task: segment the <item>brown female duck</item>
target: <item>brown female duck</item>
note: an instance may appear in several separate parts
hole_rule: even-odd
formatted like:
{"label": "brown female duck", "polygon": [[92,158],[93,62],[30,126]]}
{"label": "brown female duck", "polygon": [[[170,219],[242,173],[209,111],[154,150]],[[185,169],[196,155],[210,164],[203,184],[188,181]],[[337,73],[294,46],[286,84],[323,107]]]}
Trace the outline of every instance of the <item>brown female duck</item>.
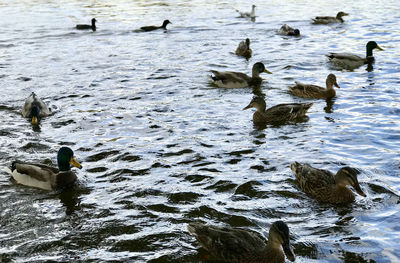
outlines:
{"label": "brown female duck", "polygon": [[282,104],[276,105],[270,108],[266,109],[266,105],[265,101],[262,97],[256,96],[252,100],[243,110],[251,108],[256,108],[257,110],[253,116],[253,123],[266,124],[283,123],[285,122],[294,121],[302,117],[304,117],[309,108],[314,104],[312,103],[298,103]]}
{"label": "brown female duck", "polygon": [[253,65],[252,71],[252,75],[251,77],[243,73],[239,72],[226,71],[222,72],[213,70],[210,71],[215,75],[211,77],[211,81],[212,79],[213,84],[221,88],[242,88],[250,86],[256,86],[261,84],[262,78],[258,75],[263,72],[266,73],[273,74],[267,70],[262,62],[258,62]]}
{"label": "brown female duck", "polygon": [[339,23],[343,23],[344,21],[342,17],[344,16],[348,16],[350,14],[343,12],[338,12],[336,16],[337,17],[327,16],[318,16],[312,19],[313,20],[313,24],[322,24]]}
{"label": "brown female duck", "polygon": [[290,91],[293,95],[305,98],[324,99],[328,99],[336,96],[336,92],[333,86],[340,88],[338,84],[337,85],[336,77],[334,74],[330,74],[327,76],[326,83],[326,88],[321,87],[316,85],[309,84],[305,84],[295,81],[296,85],[294,86],[289,87]]}
{"label": "brown female duck", "polygon": [[337,204],[341,204],[353,202],[355,200],[355,196],[351,190],[345,186],[349,185],[352,186],[358,194],[364,197],[367,195],[362,191],[358,182],[357,175],[359,171],[350,167],[343,167],[335,174],[327,170],[314,168],[307,164],[302,164],[295,162],[289,166],[295,175],[299,186],[305,193],[322,202]]}
{"label": "brown female duck", "polygon": [[189,223],[188,228],[189,232],[195,236],[200,245],[210,253],[213,258],[231,263],[284,263],[285,259],[285,255],[290,261],[294,261],[295,257],[290,247],[289,234],[289,228],[283,221],[278,221],[271,224],[267,245],[256,233],[237,228],[209,226],[199,223]]}
{"label": "brown female duck", "polygon": [[250,42],[249,38],[246,38],[245,41],[241,41],[238,46],[235,53],[239,56],[242,56],[248,59],[249,58],[252,56],[252,51],[250,47]]}

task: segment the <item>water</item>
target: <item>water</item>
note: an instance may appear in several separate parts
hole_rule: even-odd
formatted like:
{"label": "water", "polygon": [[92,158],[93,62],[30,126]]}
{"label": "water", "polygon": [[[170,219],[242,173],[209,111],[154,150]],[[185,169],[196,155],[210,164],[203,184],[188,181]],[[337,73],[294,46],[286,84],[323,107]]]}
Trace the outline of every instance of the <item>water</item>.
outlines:
{"label": "water", "polygon": [[[234,8],[249,12],[251,4],[246,1],[100,1],[88,2],[65,0],[61,1],[1,1],[0,68],[1,87],[0,166],[8,165],[15,159],[55,163],[56,152],[62,144],[71,147],[84,168],[78,171],[79,182],[73,189],[63,192],[48,192],[12,184],[5,172],[0,172],[0,262],[53,262],[203,262],[205,253],[186,229],[187,223],[197,219],[209,224],[235,226],[255,230],[266,237],[271,223],[282,218],[289,226],[297,262],[400,262],[400,178],[399,41],[399,1],[353,1],[256,1],[256,22],[238,18]],[[254,94],[264,94],[268,105],[304,100],[289,95],[286,88],[296,80],[324,85],[326,76],[335,72],[340,88],[333,102],[316,101],[308,114],[308,121],[286,126],[259,128],[252,124],[252,111],[242,111]],[[307,162],[316,167],[336,171],[345,164],[360,169],[359,180],[367,198],[357,197],[354,204],[339,207],[318,203],[301,192],[288,165],[294,161]],[[207,77],[211,69],[250,72],[253,64],[261,60],[273,74],[265,76],[260,90],[246,89],[234,90],[218,89],[209,85]],[[376,63],[370,73],[363,67],[353,71],[338,71],[329,65],[324,55],[331,51],[346,51],[365,55],[365,43],[374,39],[386,51],[374,52]],[[42,121],[40,129],[35,129],[19,115],[24,99],[33,91],[48,102],[55,113]],[[343,25],[314,26],[310,18],[317,15],[335,15],[339,10],[350,13]],[[253,57],[248,61],[232,54],[240,41],[247,37],[252,41]],[[303,35],[300,39],[277,36],[276,31],[284,22],[299,29]],[[135,29],[147,25],[160,25],[165,18],[171,21],[168,32],[136,33]],[[75,31],[74,24],[89,23],[93,16],[98,20],[98,31]]]}

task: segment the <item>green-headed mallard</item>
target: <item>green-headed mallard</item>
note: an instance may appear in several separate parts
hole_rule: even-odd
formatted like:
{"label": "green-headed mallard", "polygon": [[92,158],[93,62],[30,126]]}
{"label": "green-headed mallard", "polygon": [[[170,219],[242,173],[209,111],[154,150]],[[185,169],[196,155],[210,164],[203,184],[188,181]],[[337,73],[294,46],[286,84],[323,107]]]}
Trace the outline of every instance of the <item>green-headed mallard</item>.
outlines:
{"label": "green-headed mallard", "polygon": [[349,53],[330,53],[326,55],[332,63],[342,68],[350,70],[357,68],[365,64],[370,64],[374,63],[375,60],[373,56],[373,49],[384,50],[380,47],[379,47],[375,41],[369,41],[366,46],[366,57],[362,57],[355,54]]}
{"label": "green-headed mallard", "polygon": [[76,29],[80,30],[84,30],[93,29],[91,30],[96,31],[96,27],[95,23],[98,21],[94,18],[92,18],[91,23],[91,25],[85,24],[80,24],[76,25]]}
{"label": "green-headed mallard", "polygon": [[357,178],[358,170],[350,167],[343,167],[335,174],[327,170],[314,168],[307,164],[302,164],[295,162],[289,166],[295,175],[300,189],[312,197],[322,202],[337,204],[349,203],[354,201],[355,197],[352,191],[345,186],[349,185],[353,187],[359,195],[365,197],[366,195],[361,189]]}
{"label": "green-headed mallard", "polygon": [[251,77],[243,73],[239,72],[226,71],[222,72],[213,70],[210,71],[215,75],[211,77],[213,84],[219,87],[224,88],[242,88],[250,86],[257,86],[261,84],[262,80],[259,74],[263,72],[266,73],[273,74],[267,70],[262,62],[258,62],[253,65],[252,71],[252,75]]}
{"label": "green-headed mallard", "polygon": [[284,24],[278,31],[278,33],[282,35],[293,36],[300,36],[300,32],[299,29],[295,29],[291,27],[286,24]]}
{"label": "green-headed mallard", "polygon": [[336,92],[333,87],[334,85],[335,87],[340,88],[338,84],[337,85],[336,77],[334,74],[330,74],[327,76],[326,83],[326,88],[321,87],[316,85],[309,84],[305,84],[295,81],[296,85],[294,86],[289,87],[290,91],[293,95],[305,98],[326,99],[331,98],[336,96]]}
{"label": "green-headed mallard", "polygon": [[327,16],[318,16],[314,18],[313,19],[313,24],[322,24],[339,23],[343,23],[344,21],[342,17],[344,16],[348,16],[350,14],[343,12],[338,12],[336,16],[337,17]]}
{"label": "green-headed mallard", "polygon": [[162,25],[160,26],[144,26],[140,28],[141,30],[146,31],[151,31],[161,29],[167,30],[166,26],[171,23],[169,20],[164,20]]}
{"label": "green-headed mallard", "polygon": [[10,170],[7,166],[5,169],[13,178],[18,184],[49,190],[66,188],[74,184],[77,178],[74,172],[71,171],[70,164],[80,169],[83,167],[77,162],[71,149],[67,147],[61,147],[59,150],[57,155],[58,169],[54,167],[42,164],[28,163],[17,161],[13,162]]}
{"label": "green-headed mallard", "polygon": [[200,245],[210,253],[215,259],[232,263],[281,263],[285,262],[285,255],[291,261],[295,260],[294,254],[290,247],[289,234],[289,228],[283,221],[275,221],[270,228],[268,242],[265,244],[264,240],[257,234],[253,232],[238,228],[208,226],[201,223],[189,223],[188,228],[189,232],[195,236]]}
{"label": "green-headed mallard", "polygon": [[248,59],[249,58],[252,56],[252,51],[250,47],[250,42],[249,38],[244,39],[246,40],[240,42],[236,50],[236,55],[241,56],[242,56]]}
{"label": "green-headed mallard", "polygon": [[28,98],[25,101],[24,105],[22,109],[22,113],[23,117],[28,118],[30,118],[33,125],[37,125],[40,121],[41,117],[50,116],[51,112],[48,106],[33,92],[32,92]]}
{"label": "green-headed mallard", "polygon": [[239,17],[244,18],[254,18],[256,17],[255,12],[255,7],[257,6],[253,5],[252,6],[251,12],[242,12],[238,10],[235,10],[239,13]]}
{"label": "green-headed mallard", "polygon": [[309,108],[314,104],[312,103],[298,103],[282,104],[276,105],[270,108],[266,109],[266,105],[265,101],[262,97],[256,96],[252,100],[247,106],[242,109],[245,110],[251,108],[256,108],[257,110],[253,116],[253,122],[259,124],[266,124],[283,123],[296,120],[302,117],[304,117]]}

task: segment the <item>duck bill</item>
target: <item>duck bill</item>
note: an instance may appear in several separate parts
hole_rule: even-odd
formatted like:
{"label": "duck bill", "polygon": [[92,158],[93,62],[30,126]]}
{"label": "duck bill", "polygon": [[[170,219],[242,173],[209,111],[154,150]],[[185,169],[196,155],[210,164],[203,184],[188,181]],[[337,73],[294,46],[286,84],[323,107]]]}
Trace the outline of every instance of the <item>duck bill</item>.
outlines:
{"label": "duck bill", "polygon": [[379,50],[383,51],[384,49],[377,45],[376,48]]}
{"label": "duck bill", "polygon": [[360,184],[356,184],[354,187],[354,188],[359,195],[365,197],[366,197],[366,195],[362,190],[359,185]]}
{"label": "duck bill", "polygon": [[82,169],[82,167],[80,163],[73,157],[71,157],[70,160],[70,162],[69,162],[71,165],[80,169]]}
{"label": "duck bill", "polygon": [[341,88],[340,87],[336,82],[334,84],[337,88]]}
{"label": "duck bill", "polygon": [[343,17],[344,16],[348,16],[350,14],[348,13],[344,13]]}
{"label": "duck bill", "polygon": [[283,245],[283,249],[285,254],[288,259],[289,260],[293,262],[295,261],[295,257],[294,253],[290,247],[290,244],[288,243]]}
{"label": "duck bill", "polygon": [[272,74],[272,72],[271,72],[266,69],[265,68],[263,72],[268,74]]}
{"label": "duck bill", "polygon": [[38,119],[35,115],[34,117],[33,115],[31,123],[34,125],[38,125]]}
{"label": "duck bill", "polygon": [[243,108],[242,110],[246,110],[250,108],[252,108],[252,103],[250,103],[250,104]]}

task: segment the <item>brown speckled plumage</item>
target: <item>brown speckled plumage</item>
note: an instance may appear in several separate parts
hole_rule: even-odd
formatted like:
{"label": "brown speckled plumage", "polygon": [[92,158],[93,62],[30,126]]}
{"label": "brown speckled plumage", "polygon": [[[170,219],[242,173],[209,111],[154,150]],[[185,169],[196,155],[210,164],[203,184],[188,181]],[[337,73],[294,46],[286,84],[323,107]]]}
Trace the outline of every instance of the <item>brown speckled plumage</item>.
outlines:
{"label": "brown speckled plumage", "polygon": [[312,197],[320,201],[335,204],[340,204],[353,202],[355,199],[353,192],[345,185],[350,185],[362,196],[366,196],[364,192],[361,189],[358,182],[357,175],[359,171],[350,167],[343,167],[335,174],[327,170],[314,168],[307,164],[301,164],[297,162],[293,162],[290,167],[296,177],[297,182],[301,190]]}
{"label": "brown speckled plumage", "polygon": [[242,109],[245,110],[252,107],[257,109],[253,116],[253,122],[263,124],[276,124],[288,122],[297,120],[302,117],[304,117],[309,108],[314,104],[312,103],[298,103],[282,104],[276,105],[270,108],[266,109],[266,105],[264,99],[257,96],[250,102],[248,106]]}
{"label": "brown speckled plumage", "polygon": [[[285,260],[285,253],[289,260],[294,261],[295,257],[290,247],[289,238],[289,230],[286,224],[281,221],[276,221],[271,227],[267,244],[264,241],[257,233],[243,229],[226,227],[207,226],[201,223],[189,223],[188,228],[189,232],[194,235],[201,246],[209,252],[214,259],[232,263],[283,263]],[[283,246],[284,252],[280,247]]]}
{"label": "brown speckled plumage", "polygon": [[340,88],[338,84],[337,85],[336,77],[334,74],[330,74],[327,76],[326,83],[326,88],[321,87],[316,85],[309,84],[305,84],[298,82],[297,81],[295,86],[293,86],[289,87],[290,91],[293,95],[305,98],[324,99],[326,99],[331,98],[336,96],[336,92],[333,86]]}

